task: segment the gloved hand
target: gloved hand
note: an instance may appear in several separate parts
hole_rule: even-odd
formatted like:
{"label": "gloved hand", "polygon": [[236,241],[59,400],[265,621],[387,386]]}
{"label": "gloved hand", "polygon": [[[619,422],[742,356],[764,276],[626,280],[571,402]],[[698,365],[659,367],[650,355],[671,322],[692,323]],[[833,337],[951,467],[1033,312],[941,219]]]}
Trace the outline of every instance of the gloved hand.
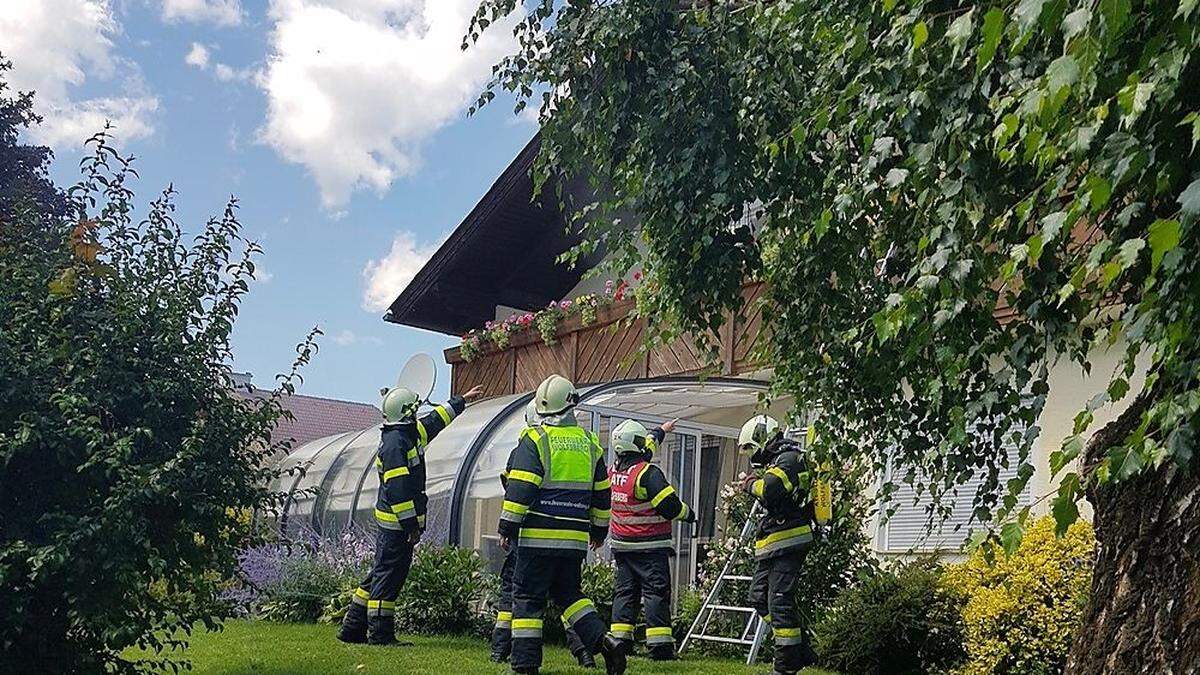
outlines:
{"label": "gloved hand", "polygon": [[752,487],[758,478],[755,474],[751,474],[746,476],[746,477],[743,481],[742,487],[743,491],[747,492],[752,494]]}

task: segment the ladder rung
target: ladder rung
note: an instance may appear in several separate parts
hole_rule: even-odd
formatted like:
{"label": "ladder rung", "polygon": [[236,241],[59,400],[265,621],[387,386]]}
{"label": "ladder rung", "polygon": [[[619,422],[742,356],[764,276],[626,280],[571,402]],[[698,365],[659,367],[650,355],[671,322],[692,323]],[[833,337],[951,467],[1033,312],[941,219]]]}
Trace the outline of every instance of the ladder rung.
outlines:
{"label": "ladder rung", "polygon": [[753,608],[737,606],[711,604],[706,606],[709,609],[740,612],[747,613],[754,613],[755,611]]}
{"label": "ladder rung", "polygon": [[752,581],[752,576],[736,575],[729,575],[722,577],[723,580],[740,581]]}
{"label": "ladder rung", "polygon": [[741,645],[749,645],[753,644],[753,640],[751,640],[704,634],[693,634],[691,637],[695,639]]}

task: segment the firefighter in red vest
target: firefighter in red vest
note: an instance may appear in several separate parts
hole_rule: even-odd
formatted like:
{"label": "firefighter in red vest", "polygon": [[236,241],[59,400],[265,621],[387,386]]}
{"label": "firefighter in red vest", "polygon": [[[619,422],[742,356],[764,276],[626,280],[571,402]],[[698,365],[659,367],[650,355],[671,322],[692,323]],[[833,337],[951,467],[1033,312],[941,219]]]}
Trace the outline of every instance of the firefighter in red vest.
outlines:
{"label": "firefighter in red vest", "polygon": [[765,508],[756,533],[755,549],[756,567],[750,590],[750,599],[758,614],[772,627],[775,643],[774,671],[776,675],[793,675],[816,660],[810,646],[807,630],[802,624],[797,595],[802,565],[813,538],[812,525],[815,513],[811,497],[811,477],[805,462],[803,448],[799,443],[784,436],[778,421],[768,415],[759,415],[747,421],[739,433],[738,446],[749,455],[752,467],[765,470],[760,477],[750,476],[743,487]]}
{"label": "firefighter in red vest", "polygon": [[609,473],[612,493],[610,543],[616,564],[611,634],[632,648],[639,605],[645,603],[646,641],[650,657],[655,660],[671,660],[676,657],[672,631],[670,557],[673,553],[672,521],[696,522],[694,512],[683,502],[660,468],[651,462],[655,448],[674,426],[674,420],[650,432],[639,422],[627,419],[611,431],[611,446],[618,456]]}

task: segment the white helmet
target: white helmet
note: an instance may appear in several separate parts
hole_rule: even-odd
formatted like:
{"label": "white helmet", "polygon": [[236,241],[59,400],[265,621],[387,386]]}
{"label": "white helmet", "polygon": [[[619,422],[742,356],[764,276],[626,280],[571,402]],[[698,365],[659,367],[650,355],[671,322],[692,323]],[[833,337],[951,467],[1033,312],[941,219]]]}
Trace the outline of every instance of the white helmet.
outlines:
{"label": "white helmet", "polygon": [[767,415],[757,415],[743,424],[739,433],[738,442],[739,449],[748,454],[754,454],[763,449],[767,443],[775,438],[780,432],[780,426],[778,421]]}
{"label": "white helmet", "polygon": [[628,454],[640,454],[645,451],[649,451],[652,457],[656,445],[644,425],[634,420],[624,420],[611,431],[611,447],[617,455]]}
{"label": "white helmet", "polygon": [[524,420],[527,427],[531,427],[540,424],[540,417],[537,412],[536,401],[531,399],[524,408]]}
{"label": "white helmet", "polygon": [[395,387],[390,389],[382,390],[383,395],[382,410],[385,421],[389,423],[408,421],[414,418],[421,402],[416,393],[404,387]]}
{"label": "white helmet", "polygon": [[574,386],[568,379],[556,374],[548,377],[538,386],[534,398],[537,412],[541,417],[559,415],[567,412],[577,404],[579,396]]}

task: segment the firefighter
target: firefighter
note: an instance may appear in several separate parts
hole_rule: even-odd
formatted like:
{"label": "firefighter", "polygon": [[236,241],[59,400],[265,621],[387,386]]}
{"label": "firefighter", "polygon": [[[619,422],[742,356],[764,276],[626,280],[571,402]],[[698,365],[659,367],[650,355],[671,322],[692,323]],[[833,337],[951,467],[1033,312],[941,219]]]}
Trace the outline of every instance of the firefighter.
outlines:
{"label": "firefighter", "polygon": [[673,553],[672,520],[695,523],[695,514],[681,499],[660,468],[651,463],[656,448],[674,427],[674,420],[650,432],[638,421],[626,420],[613,429],[610,442],[618,457],[609,473],[612,493],[612,518],[610,546],[616,563],[611,633],[631,650],[639,606],[644,601],[646,620],[646,642],[650,657],[655,660],[674,660],[675,653],[671,616],[671,594],[670,557]]}
{"label": "firefighter", "polygon": [[427,444],[465,408],[466,402],[482,395],[482,387],[475,387],[462,396],[452,396],[446,404],[439,405],[418,420],[416,414],[422,401],[417,394],[402,386],[383,391],[382,407],[384,422],[375,462],[380,484],[374,512],[377,528],[373,566],[367,577],[356,590],[343,620],[338,639],[347,643],[391,644],[395,642],[394,616],[395,600],[409,573],[414,549],[425,527],[426,506],[424,454]]}
{"label": "firefighter", "polygon": [[[507,661],[511,653],[511,640],[513,573],[516,563],[517,547],[510,547],[506,554],[502,565],[500,577],[500,596],[497,605],[497,616],[492,638],[491,661],[498,663]],[[565,625],[568,648],[583,668],[594,668],[596,664],[592,654],[588,651],[573,629],[569,625]],[[531,398],[524,411],[525,428],[537,427],[540,423],[536,410],[536,401]],[[508,465],[500,475],[502,486],[507,489],[507,476],[511,466],[511,456]]]}
{"label": "firefighter", "polygon": [[797,603],[797,592],[801,567],[813,539],[812,527],[814,512],[810,497],[810,479],[800,443],[784,437],[778,421],[767,415],[759,415],[746,422],[741,429],[738,441],[740,448],[751,455],[751,466],[764,470],[761,477],[750,476],[743,487],[765,508],[756,532],[755,550],[756,566],[750,589],[750,602],[758,614],[772,627],[775,643],[774,671],[777,675],[792,674],[815,662],[806,627],[802,625]]}
{"label": "firefighter", "polygon": [[513,575],[512,670],[518,673],[538,673],[542,659],[542,618],[548,595],[563,609],[563,622],[573,628],[589,652],[603,655],[609,675],[624,673],[627,658],[622,644],[607,633],[593,602],[582,595],[582,563],[590,543],[593,550],[601,546],[607,536],[610,513],[610,490],[603,450],[596,436],[578,426],[573,412],[579,397],[571,381],[554,374],[538,385],[534,400],[541,425],[525,429],[512,455],[499,527],[502,547],[519,547]]}

